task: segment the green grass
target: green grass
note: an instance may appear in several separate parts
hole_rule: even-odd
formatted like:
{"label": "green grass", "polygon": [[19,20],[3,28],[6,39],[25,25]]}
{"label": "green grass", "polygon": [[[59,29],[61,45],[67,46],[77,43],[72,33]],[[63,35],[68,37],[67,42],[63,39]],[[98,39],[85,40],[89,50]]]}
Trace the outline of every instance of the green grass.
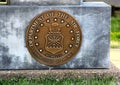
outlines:
{"label": "green grass", "polygon": [[112,33],[116,32],[120,32],[120,17],[112,17],[111,26],[111,31]]}
{"label": "green grass", "polygon": [[112,17],[111,24],[111,48],[120,48],[120,17]]}
{"label": "green grass", "polygon": [[116,41],[120,42],[120,32],[111,32],[111,39],[112,41]]}
{"label": "green grass", "polygon": [[112,77],[110,78],[99,78],[85,79],[81,78],[83,79],[77,78],[79,79],[63,79],[59,80],[59,79],[50,78],[40,79],[42,78],[37,79],[33,79],[19,78],[7,79],[9,80],[6,79],[0,80],[0,85],[117,85],[117,84],[116,80]]}

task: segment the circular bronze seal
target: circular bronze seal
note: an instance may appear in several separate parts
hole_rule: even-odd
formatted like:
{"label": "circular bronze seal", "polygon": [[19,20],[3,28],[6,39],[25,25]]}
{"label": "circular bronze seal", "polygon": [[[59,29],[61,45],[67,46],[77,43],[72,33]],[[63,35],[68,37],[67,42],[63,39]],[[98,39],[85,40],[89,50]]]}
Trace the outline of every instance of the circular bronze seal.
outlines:
{"label": "circular bronze seal", "polygon": [[82,38],[82,34],[81,29],[78,23],[72,16],[67,13],[63,11],[57,10],[48,10],[50,11],[46,11],[36,16],[31,22],[27,29],[26,34],[26,45],[29,51],[33,58],[34,58],[41,63],[42,63],[49,66],[56,66],[61,65],[66,63],[75,57],[75,56],[79,50],[81,45]]}

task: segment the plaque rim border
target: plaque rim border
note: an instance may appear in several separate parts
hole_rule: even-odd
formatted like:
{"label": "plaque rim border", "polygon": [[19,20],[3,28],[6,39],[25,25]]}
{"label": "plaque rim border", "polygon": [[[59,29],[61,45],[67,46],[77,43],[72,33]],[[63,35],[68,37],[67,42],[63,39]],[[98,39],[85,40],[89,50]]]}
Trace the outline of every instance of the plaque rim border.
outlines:
{"label": "plaque rim border", "polygon": [[73,59],[74,58],[75,58],[78,53],[81,49],[81,47],[83,40],[83,35],[80,23],[78,21],[75,17],[63,10],[52,9],[50,10],[45,10],[40,13],[36,14],[37,15],[33,17],[29,23],[34,22],[37,17],[42,14],[50,11],[59,11],[64,12],[68,14],[70,15],[68,16],[70,16],[75,19],[75,20],[78,24],[78,25],[80,28],[80,42],[79,46],[80,44],[78,51],[74,54],[73,54],[72,58],[69,59],[63,63],[58,65],[51,65],[43,61],[39,61],[41,60],[30,52],[32,51],[28,48],[30,48],[27,43],[27,37],[26,36],[28,32],[28,28],[32,25],[28,24],[28,26],[26,28],[25,35],[25,39],[26,47],[32,58],[36,60],[36,62],[37,62],[46,66],[55,67],[57,67],[68,63],[72,61]]}

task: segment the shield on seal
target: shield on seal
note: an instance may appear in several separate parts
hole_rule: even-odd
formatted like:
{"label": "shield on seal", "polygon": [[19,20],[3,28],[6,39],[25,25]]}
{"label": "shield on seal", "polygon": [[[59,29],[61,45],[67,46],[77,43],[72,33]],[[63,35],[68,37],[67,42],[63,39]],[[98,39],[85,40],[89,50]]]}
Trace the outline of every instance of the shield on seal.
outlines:
{"label": "shield on seal", "polygon": [[45,49],[50,52],[50,53],[55,54],[58,52],[62,51],[63,49],[63,35],[59,32],[49,32],[46,36],[46,40]]}

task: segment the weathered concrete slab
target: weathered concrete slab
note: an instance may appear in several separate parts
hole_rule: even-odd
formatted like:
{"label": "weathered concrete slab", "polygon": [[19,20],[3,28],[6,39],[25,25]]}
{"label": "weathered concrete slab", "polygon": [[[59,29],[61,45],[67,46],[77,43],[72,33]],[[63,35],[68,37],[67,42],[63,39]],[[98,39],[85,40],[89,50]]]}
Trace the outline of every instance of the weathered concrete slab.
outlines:
{"label": "weathered concrete slab", "polygon": [[10,0],[10,4],[15,5],[79,5],[80,4],[80,0]]}
{"label": "weathered concrete slab", "polygon": [[31,79],[31,78],[35,79],[42,78],[50,78],[48,77],[58,79],[70,78],[74,79],[75,78],[93,78],[97,77],[101,78],[99,77],[104,78],[104,77],[107,78],[112,77],[116,78],[120,78],[120,69],[119,69],[116,67],[111,63],[111,65],[109,69],[82,69],[78,70],[80,69],[69,70],[71,69],[67,70],[69,69],[63,70],[12,70],[4,71],[0,71],[0,79],[4,79],[19,78],[21,77]]}
{"label": "weathered concrete slab", "polygon": [[0,6],[0,53],[0,69],[40,69],[47,68],[49,67],[42,64],[41,64],[34,60],[29,53],[26,47],[25,40],[25,32],[27,27],[32,19],[37,15],[47,10],[54,10],[54,9],[58,10],[62,10],[69,13],[70,14],[77,20],[81,27],[83,35],[83,37],[81,49],[79,52],[72,61],[66,64],[55,68],[109,68],[109,62],[110,56],[109,52],[110,40],[110,23],[111,11],[111,7],[108,5],[104,3],[84,3],[83,5],[79,5],[59,6],[12,6]]}

